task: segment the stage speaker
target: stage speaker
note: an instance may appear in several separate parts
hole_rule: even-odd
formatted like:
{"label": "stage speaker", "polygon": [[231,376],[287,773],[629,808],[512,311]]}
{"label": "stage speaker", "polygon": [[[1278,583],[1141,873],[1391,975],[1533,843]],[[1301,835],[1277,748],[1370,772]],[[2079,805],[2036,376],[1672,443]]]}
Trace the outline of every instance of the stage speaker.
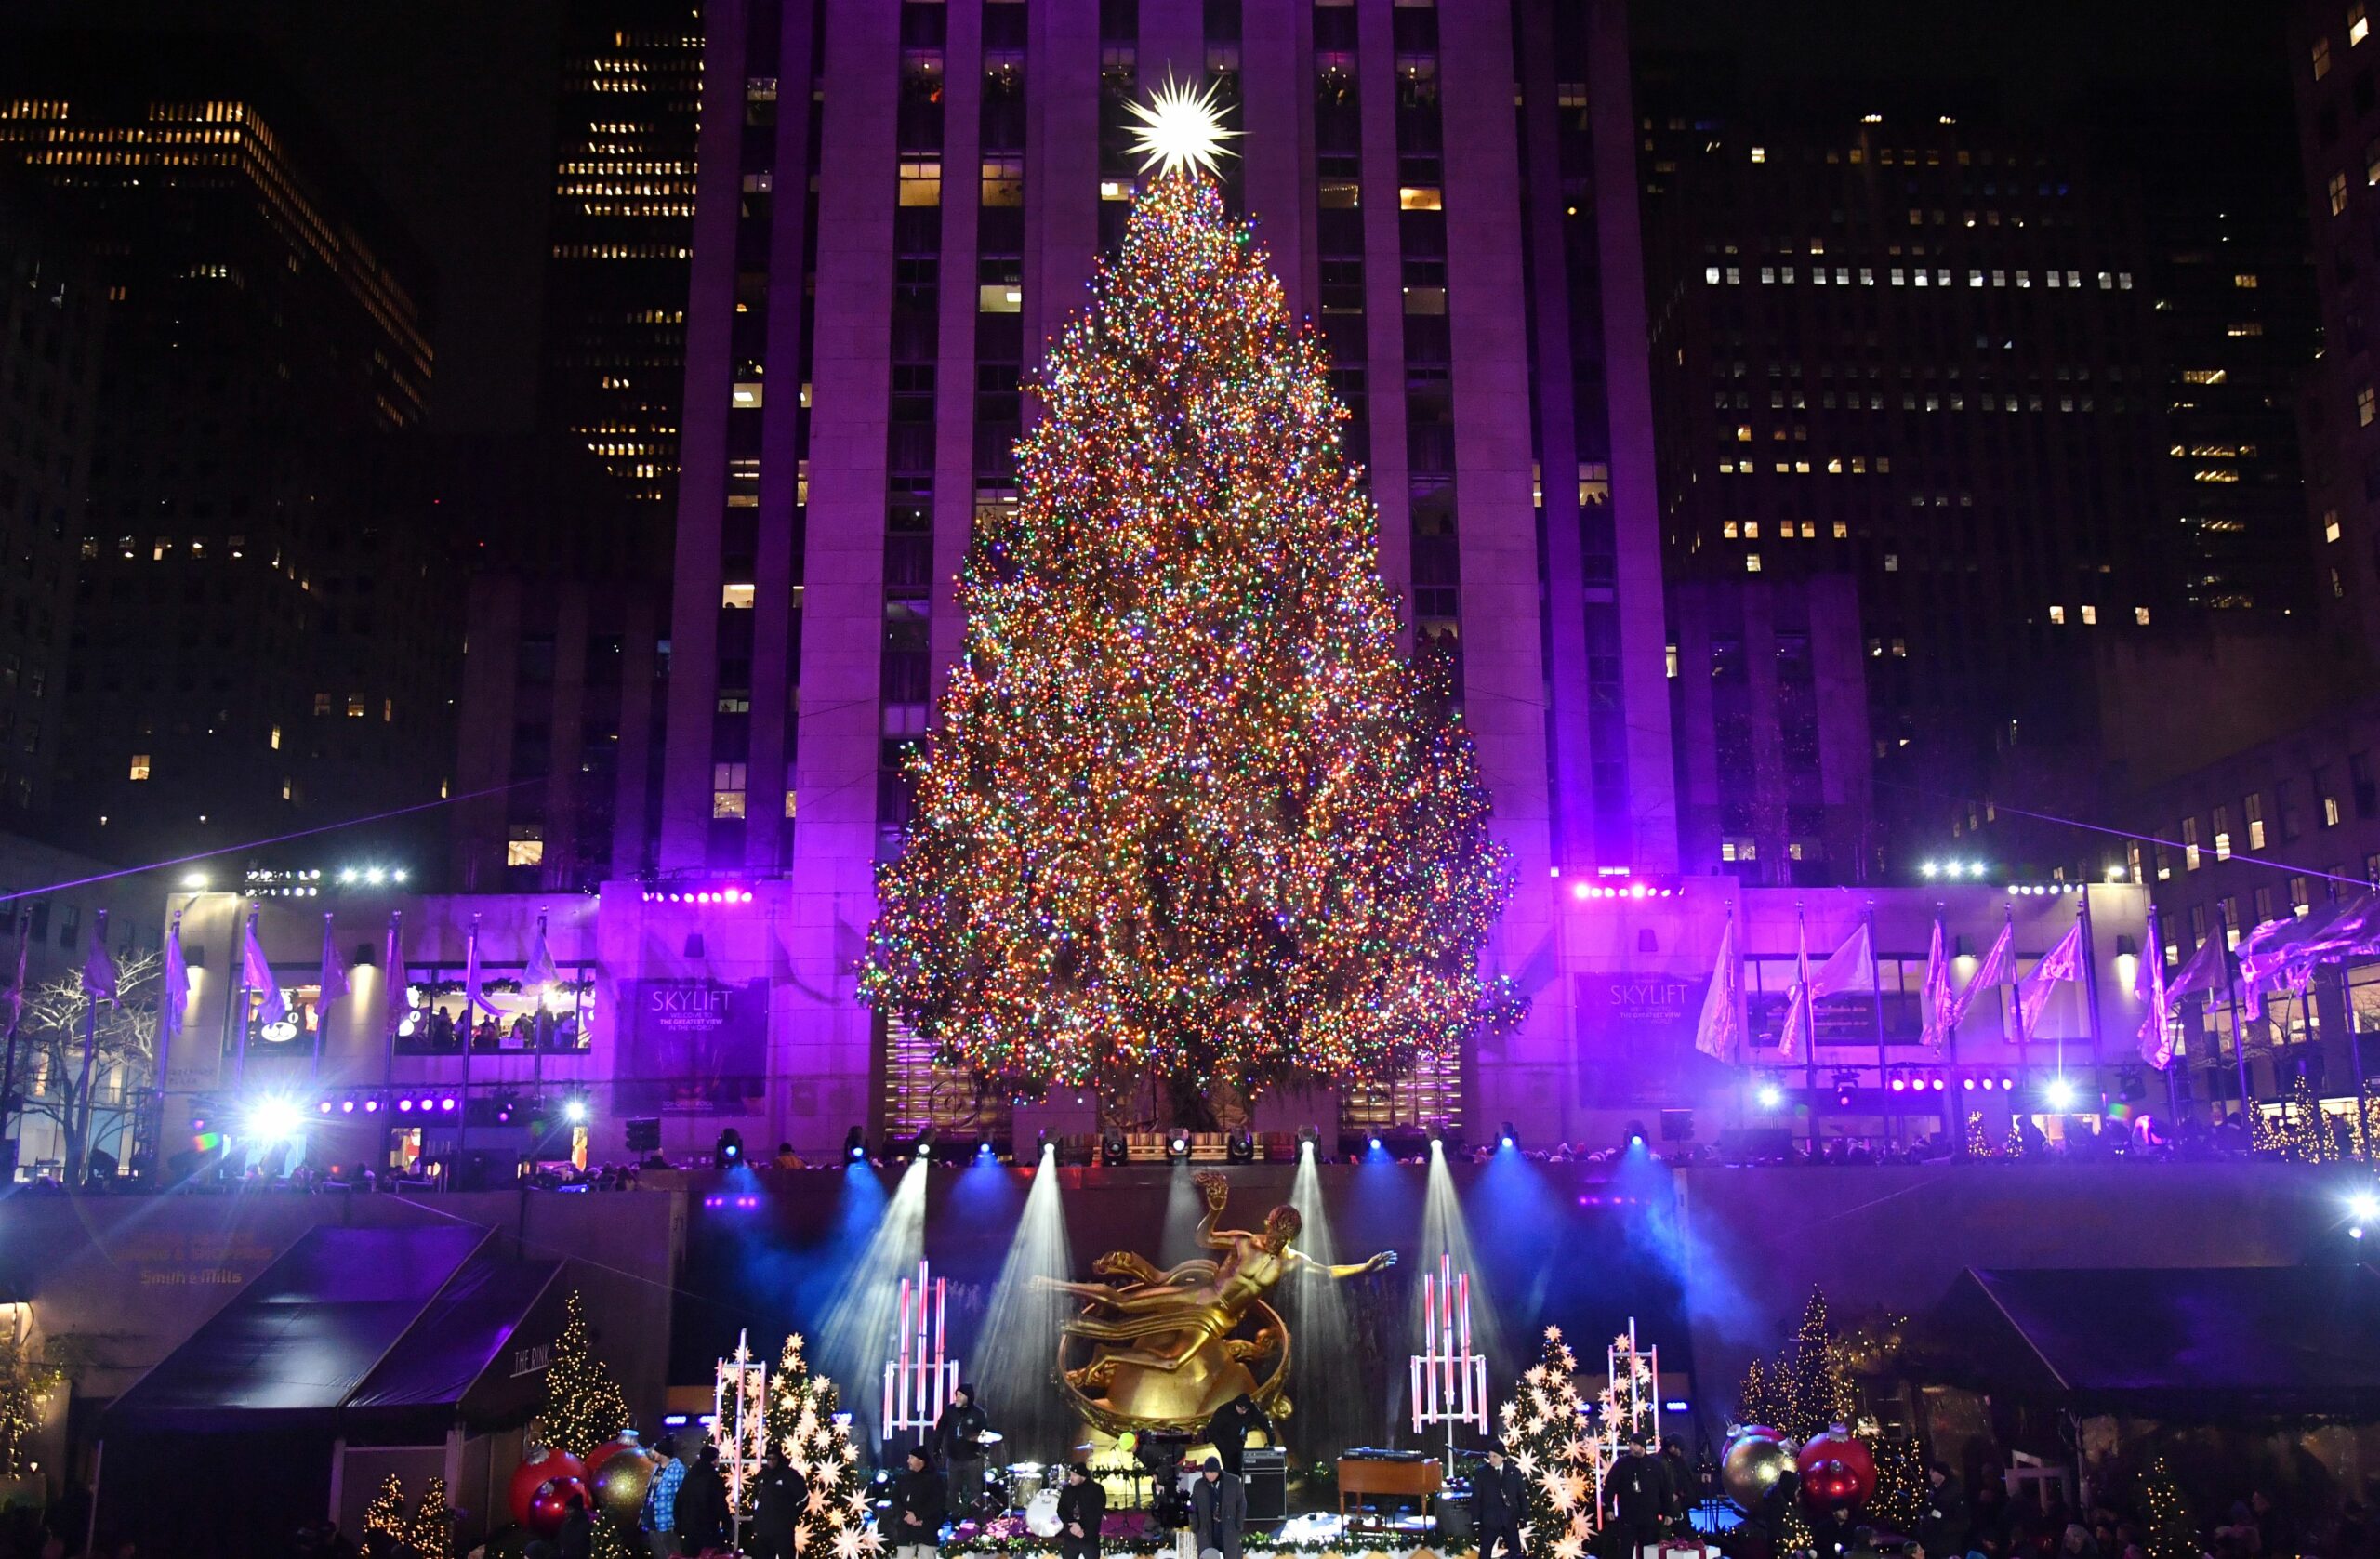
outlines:
{"label": "stage speaker", "polygon": [[1434,1501],[1437,1536],[1442,1542],[1451,1541],[1458,1542],[1471,1540],[1475,1535],[1474,1509],[1471,1497],[1450,1498],[1451,1489]]}
{"label": "stage speaker", "polygon": [[1692,1110],[1684,1108],[1664,1108],[1659,1113],[1659,1132],[1661,1140],[1666,1143],[1683,1143],[1694,1141],[1695,1124]]}
{"label": "stage speaker", "polygon": [[452,1188],[460,1191],[501,1190],[515,1187],[522,1179],[522,1162],[519,1151],[512,1149],[485,1150],[474,1148],[450,1160],[453,1177]]}
{"label": "stage speaker", "polygon": [[1248,1521],[1252,1524],[1283,1522],[1287,1517],[1287,1452],[1277,1447],[1250,1447],[1243,1452],[1242,1474]]}

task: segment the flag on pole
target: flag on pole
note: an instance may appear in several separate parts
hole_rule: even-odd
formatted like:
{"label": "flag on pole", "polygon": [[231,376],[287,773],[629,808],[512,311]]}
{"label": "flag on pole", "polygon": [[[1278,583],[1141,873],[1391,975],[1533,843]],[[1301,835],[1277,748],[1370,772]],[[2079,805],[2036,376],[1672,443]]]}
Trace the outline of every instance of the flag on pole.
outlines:
{"label": "flag on pole", "polygon": [[402,933],[402,911],[396,911],[391,914],[388,933],[384,968],[386,985],[385,1000],[388,1022],[392,1032],[408,1014],[410,981],[403,956]]}
{"label": "flag on pole", "polygon": [[1797,1059],[1796,1050],[1802,1041],[1804,1029],[1807,1021],[1807,994],[1810,978],[1805,920],[1798,928],[1796,976],[1790,989],[1784,1025],[1780,1037],[1780,1060],[1789,1063]]}
{"label": "flag on pole", "polygon": [[1695,1049],[1725,1063],[1739,1059],[1744,1037],[1743,993],[1740,966],[1736,948],[1733,913],[1731,909],[1722,933],[1712,974],[1700,1011],[1695,1037]]}
{"label": "flag on pole", "polygon": [[2046,1005],[2054,984],[2081,979],[2082,971],[2082,929],[2079,918],[2063,938],[2017,983],[2018,1037],[2030,1038]]}
{"label": "flag on pole", "polygon": [[1981,963],[1956,998],[1945,1025],[1945,1033],[1955,1031],[1964,1021],[1977,997],[1984,992],[2008,984],[2013,971],[2013,925],[2003,921],[2003,927],[1988,950]]}
{"label": "flag on pole", "polygon": [[246,920],[244,945],[244,984],[261,995],[261,1005],[258,1015],[260,1025],[267,1026],[286,1022],[287,1010],[280,988],[258,941],[256,914],[252,911]]}
{"label": "flag on pole", "polygon": [[2170,1005],[2187,996],[2208,996],[2222,989],[2225,984],[2223,940],[2220,936],[2211,936],[2198,945],[2198,951],[2190,956],[2190,961],[2181,966],[2183,971],[2165,983],[2165,1000]]}
{"label": "flag on pole", "polygon": [[1812,999],[1853,992],[1873,992],[1877,987],[1872,946],[1867,924],[1863,921],[1850,937],[1831,954],[1808,983]]}
{"label": "flag on pole", "polygon": [[1951,984],[1951,972],[1943,924],[1938,915],[1933,923],[1927,960],[1921,988],[1921,1037],[1928,1051],[1939,1054],[1953,1034],[1952,1020],[1957,1005]]}
{"label": "flag on pole", "polygon": [[84,993],[93,1002],[104,1001],[120,1005],[119,980],[117,968],[106,945],[107,911],[101,910],[95,917],[89,953],[83,972]]}
{"label": "flag on pole", "polygon": [[13,1029],[20,1020],[26,984],[28,949],[30,941],[30,906],[19,908],[12,916],[17,927],[17,965],[9,1006],[9,1027]]}
{"label": "flag on pole", "polygon": [[498,1010],[485,997],[482,974],[478,918],[475,915],[468,944],[467,967],[465,980],[466,1017],[474,1008],[491,1017],[500,1016]]}
{"label": "flag on pole", "polygon": [[2156,945],[2152,933],[2150,945],[2140,957],[2135,976],[2135,995],[2147,1008],[2139,1033],[2139,1051],[2144,1062],[2161,1072],[2170,1067],[2175,1053],[2171,1026],[2171,1000],[2164,975],[2162,948]]}
{"label": "flag on pole", "polygon": [[317,1024],[333,1002],[346,997],[350,988],[345,966],[340,957],[336,942],[332,915],[326,911],[324,917],[324,935],[316,1007]]}
{"label": "flag on pole", "polygon": [[182,1034],[190,993],[188,971],[180,936],[180,913],[177,912],[170,927],[164,954],[162,1008],[159,1018],[164,1036],[169,1041]]}
{"label": "flag on pole", "polygon": [[538,917],[528,959],[522,974],[523,985],[541,992],[544,987],[560,983],[561,976],[549,950],[547,935],[547,917],[542,912]]}

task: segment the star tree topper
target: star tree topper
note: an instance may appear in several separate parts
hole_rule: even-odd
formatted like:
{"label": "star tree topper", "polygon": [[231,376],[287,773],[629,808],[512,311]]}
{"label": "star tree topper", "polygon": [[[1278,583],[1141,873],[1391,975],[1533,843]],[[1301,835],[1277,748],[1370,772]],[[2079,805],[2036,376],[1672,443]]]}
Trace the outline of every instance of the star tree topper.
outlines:
{"label": "star tree topper", "polygon": [[1154,170],[1161,175],[1191,171],[1216,174],[1221,157],[1230,151],[1223,142],[1242,133],[1223,129],[1216,83],[1199,90],[1169,79],[1147,104],[1133,102],[1127,107],[1136,122],[1130,152],[1141,158],[1144,170]]}

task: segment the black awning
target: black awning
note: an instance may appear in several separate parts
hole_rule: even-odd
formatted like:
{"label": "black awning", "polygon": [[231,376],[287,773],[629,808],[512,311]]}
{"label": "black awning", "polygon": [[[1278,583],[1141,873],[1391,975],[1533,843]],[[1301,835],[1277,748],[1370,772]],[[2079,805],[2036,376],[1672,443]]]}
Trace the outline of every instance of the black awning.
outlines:
{"label": "black awning", "polygon": [[2364,1266],[2252,1268],[1976,1270],[1964,1272],[1937,1315],[1942,1330],[1992,1389],[2061,1397],[2077,1407],[2173,1416],[2296,1415],[2380,1418],[2380,1275]]}
{"label": "black awning", "polygon": [[[456,1399],[478,1371],[466,1371],[471,1339],[491,1329],[473,1297],[507,1299],[527,1277],[492,1271],[456,1288],[456,1277],[482,1268],[536,1268],[539,1288],[553,1276],[550,1263],[501,1263],[488,1249],[493,1236],[482,1227],[443,1225],[412,1229],[313,1228],[111,1406],[104,1419],[107,1433],[236,1432],[315,1418],[330,1424],[361,1390],[386,1377],[385,1394],[437,1394],[460,1376]],[[432,1339],[419,1324],[452,1296],[447,1320],[465,1339]]]}

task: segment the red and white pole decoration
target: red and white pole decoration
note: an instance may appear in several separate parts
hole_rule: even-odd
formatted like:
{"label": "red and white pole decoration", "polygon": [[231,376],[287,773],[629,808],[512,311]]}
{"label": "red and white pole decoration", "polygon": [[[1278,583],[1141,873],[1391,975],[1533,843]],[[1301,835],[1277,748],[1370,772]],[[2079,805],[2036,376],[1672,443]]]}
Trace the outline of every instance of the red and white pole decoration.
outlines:
{"label": "red and white pole decoration", "polygon": [[932,1430],[959,1382],[959,1361],[947,1356],[945,1345],[946,1280],[931,1275],[929,1262],[921,1258],[916,1278],[901,1279],[896,1354],[885,1366],[881,1435],[888,1440],[897,1433]]}
{"label": "red and white pole decoration", "polygon": [[1606,1477],[1631,1433],[1642,1433],[1657,1448],[1660,1443],[1660,1413],[1658,1346],[1639,1347],[1635,1320],[1632,1315],[1626,1331],[1617,1336],[1607,1350],[1607,1382],[1598,1403],[1598,1431],[1592,1444],[1598,1518],[1605,1508],[1604,1491]]}
{"label": "red and white pole decoration", "polygon": [[1450,1253],[1442,1253],[1439,1273],[1422,1275],[1422,1352],[1410,1355],[1412,1425],[1417,1433],[1430,1423],[1446,1425],[1448,1457],[1452,1459],[1454,1426],[1467,1423],[1485,1434],[1489,1425],[1486,1356],[1473,1350],[1469,1275],[1453,1270]]}
{"label": "red and white pole decoration", "polygon": [[726,1484],[729,1510],[739,1545],[741,1522],[750,1515],[768,1444],[766,1422],[766,1365],[749,1354],[747,1332],[739,1331],[738,1346],[733,1357],[719,1360],[715,1373],[714,1407],[709,1438],[719,1453],[721,1473]]}

